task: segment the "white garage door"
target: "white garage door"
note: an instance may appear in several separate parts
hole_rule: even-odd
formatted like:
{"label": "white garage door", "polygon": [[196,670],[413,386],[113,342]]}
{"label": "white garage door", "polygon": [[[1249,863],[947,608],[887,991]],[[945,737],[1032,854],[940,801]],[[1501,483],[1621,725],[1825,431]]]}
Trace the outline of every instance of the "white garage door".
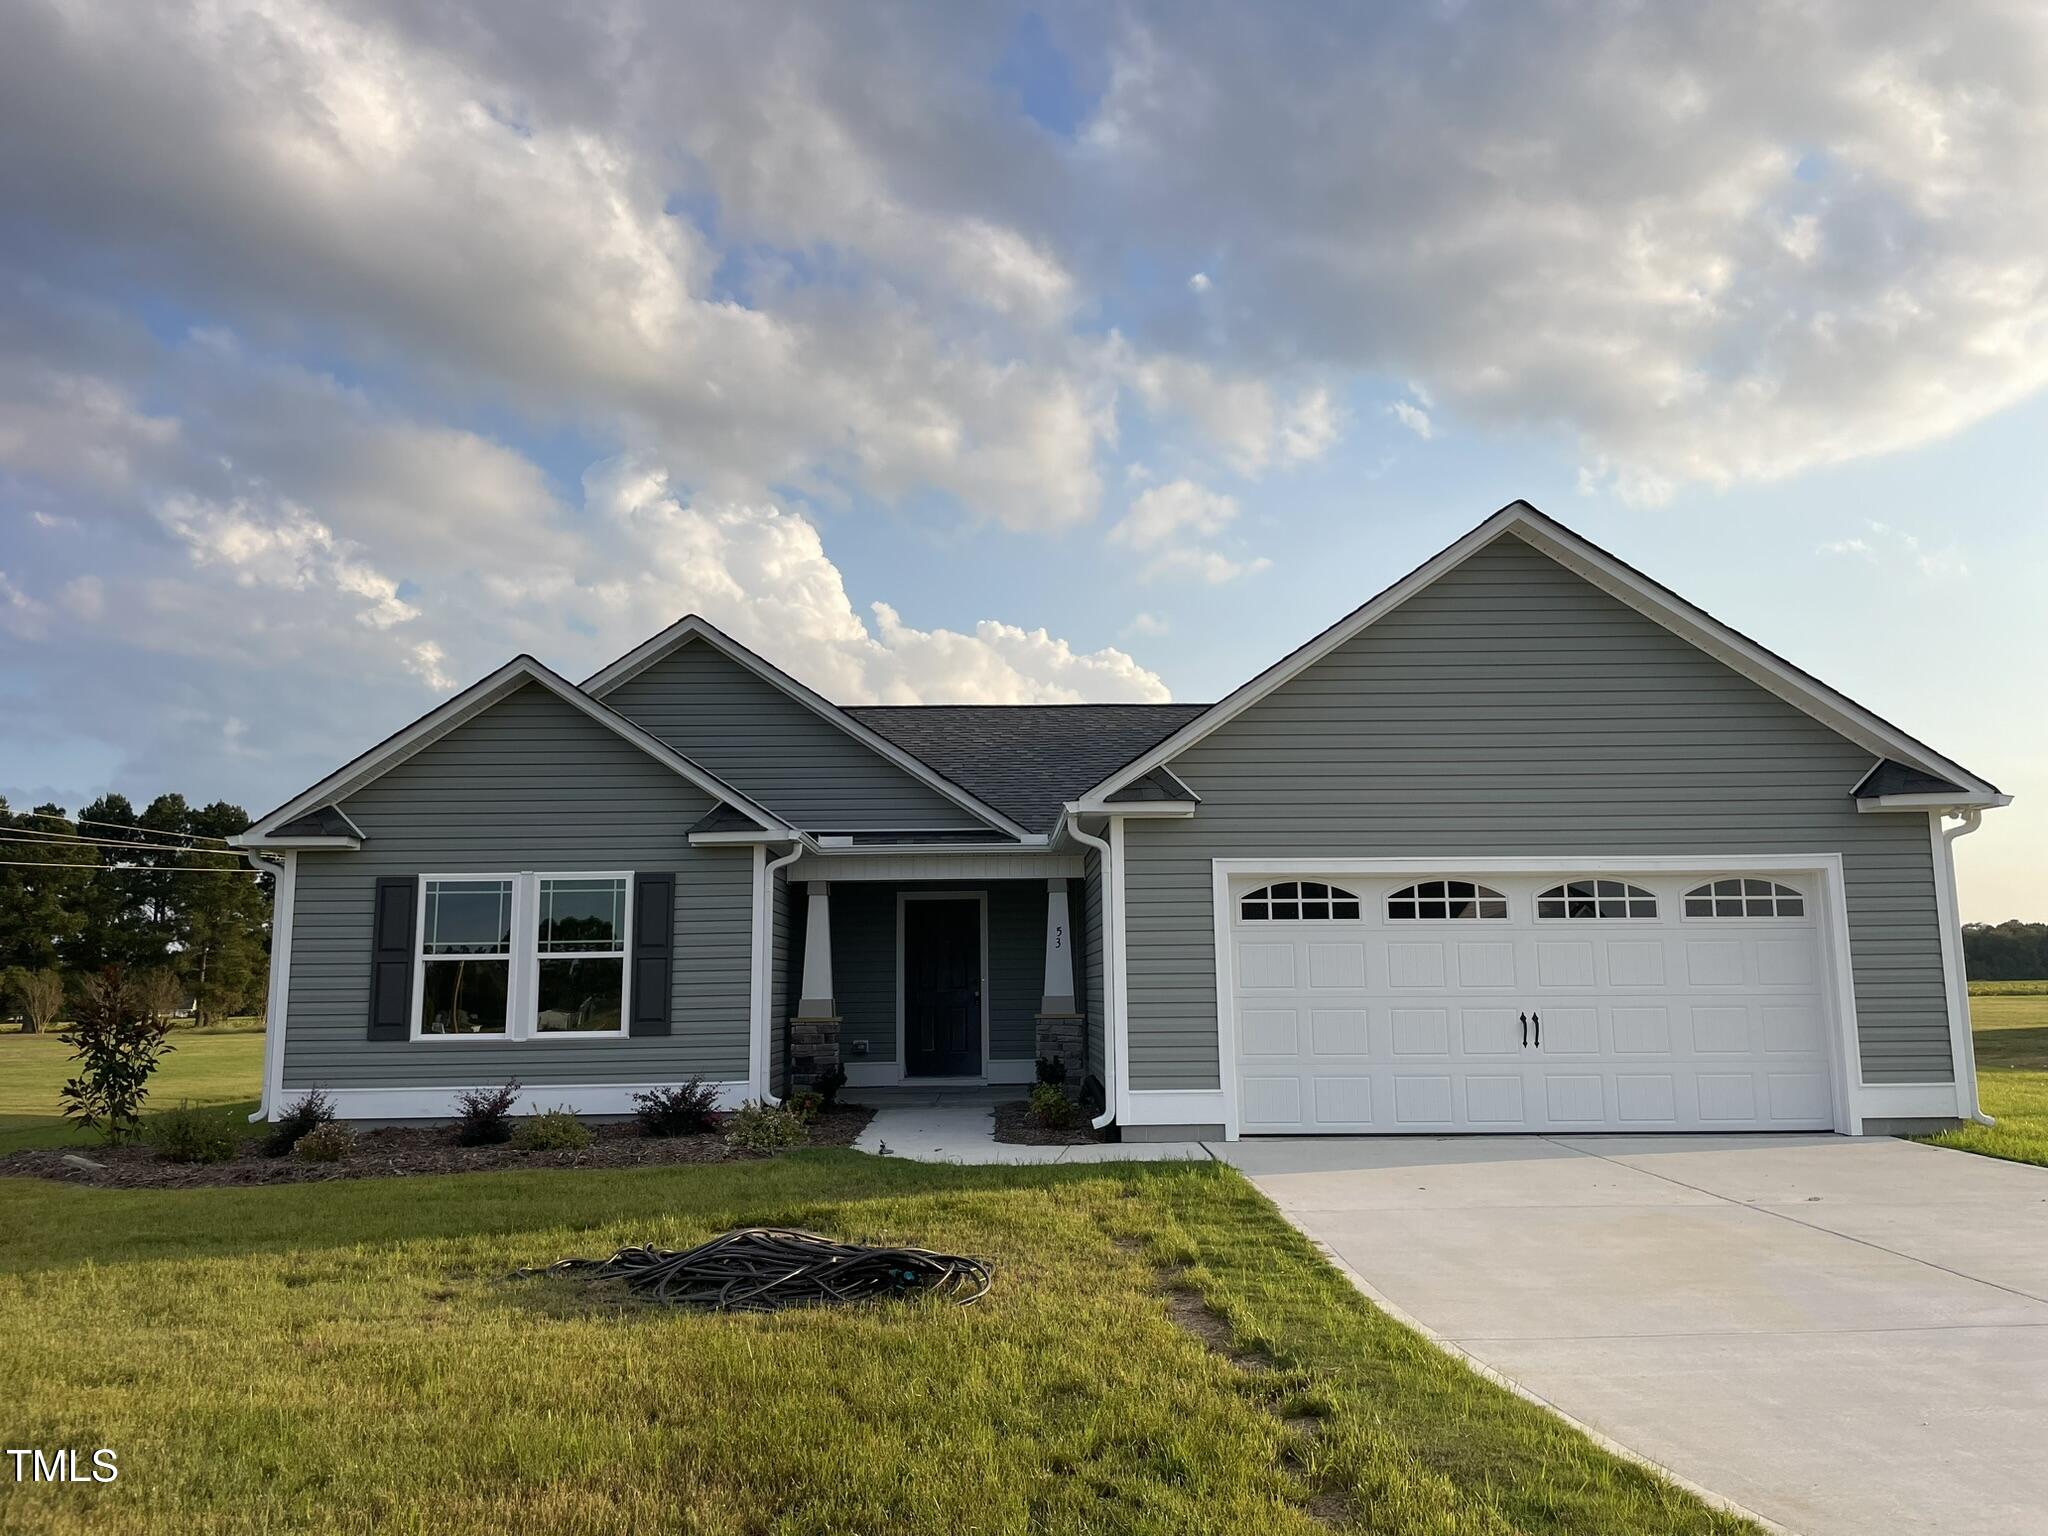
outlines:
{"label": "white garage door", "polygon": [[1240,1125],[1244,1133],[1611,1131],[1829,1129],[1833,1123],[1826,995],[1813,881],[1806,877],[1762,878],[1692,874],[1424,879],[1346,876],[1234,879],[1231,894]]}

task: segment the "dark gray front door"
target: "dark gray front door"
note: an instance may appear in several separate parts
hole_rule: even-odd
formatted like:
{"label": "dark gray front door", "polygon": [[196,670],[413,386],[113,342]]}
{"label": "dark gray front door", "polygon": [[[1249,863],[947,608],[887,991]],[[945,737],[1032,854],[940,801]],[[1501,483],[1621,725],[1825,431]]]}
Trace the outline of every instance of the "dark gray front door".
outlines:
{"label": "dark gray front door", "polygon": [[973,898],[907,900],[903,905],[904,957],[905,1072],[907,1076],[979,1076],[982,1071],[981,925],[979,901]]}

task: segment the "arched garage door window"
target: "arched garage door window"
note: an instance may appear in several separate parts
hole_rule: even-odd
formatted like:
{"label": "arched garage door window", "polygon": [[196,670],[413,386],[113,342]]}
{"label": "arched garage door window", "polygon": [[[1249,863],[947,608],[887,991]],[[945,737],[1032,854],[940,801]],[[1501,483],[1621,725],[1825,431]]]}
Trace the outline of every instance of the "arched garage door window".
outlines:
{"label": "arched garage door window", "polygon": [[1506,898],[1499,891],[1467,881],[1437,880],[1423,882],[1395,891],[1387,899],[1387,917],[1391,920],[1429,919],[1504,919],[1508,916]]}
{"label": "arched garage door window", "polygon": [[1286,920],[1355,920],[1361,917],[1360,899],[1352,891],[1322,882],[1300,881],[1278,883],[1249,892],[1241,899],[1240,916],[1245,921]]}
{"label": "arched garage door window", "polygon": [[1655,918],[1657,914],[1656,898],[1650,891],[1622,881],[1607,879],[1587,879],[1567,882],[1540,892],[1536,899],[1536,914],[1539,919],[1606,919]]}
{"label": "arched garage door window", "polygon": [[1684,915],[1689,918],[1767,917],[1804,917],[1804,899],[1801,892],[1785,885],[1758,878],[1727,878],[1705,884],[1687,892],[1684,898]]}

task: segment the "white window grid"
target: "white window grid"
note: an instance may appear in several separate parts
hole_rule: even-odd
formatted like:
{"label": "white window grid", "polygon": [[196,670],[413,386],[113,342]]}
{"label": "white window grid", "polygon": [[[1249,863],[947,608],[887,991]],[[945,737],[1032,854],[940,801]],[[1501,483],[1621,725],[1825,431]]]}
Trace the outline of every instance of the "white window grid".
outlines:
{"label": "white window grid", "polygon": [[[632,971],[628,940],[633,902],[633,876],[631,871],[525,871],[517,872],[465,872],[421,874],[418,885],[411,1028],[412,1040],[480,1042],[499,1041],[602,1040],[624,1038],[630,1031]],[[441,959],[490,959],[501,955],[509,964],[506,1030],[495,1033],[429,1033],[424,1031],[425,966]],[[613,1030],[539,1030],[537,1012],[540,965],[543,959],[553,961],[584,959],[619,959],[621,976],[619,1027]],[[501,951],[438,955],[428,954],[427,923],[430,892],[439,886],[495,884],[509,886],[511,943]],[[623,882],[615,911],[619,921],[613,946],[541,952],[538,934],[543,884]]]}

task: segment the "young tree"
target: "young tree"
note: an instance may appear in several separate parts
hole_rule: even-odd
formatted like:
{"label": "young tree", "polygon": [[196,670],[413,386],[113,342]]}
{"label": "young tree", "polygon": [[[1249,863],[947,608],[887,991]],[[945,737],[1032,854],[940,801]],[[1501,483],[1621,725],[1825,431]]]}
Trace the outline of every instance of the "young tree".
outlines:
{"label": "young tree", "polygon": [[24,1032],[41,1033],[55,1022],[63,1008],[65,993],[62,977],[55,969],[47,968],[33,971],[17,968],[8,973],[12,1005],[19,1008]]}
{"label": "young tree", "polygon": [[59,1037],[71,1046],[80,1071],[59,1090],[66,1117],[99,1131],[109,1145],[132,1139],[140,1130],[140,1110],[148,1095],[148,1082],[164,1055],[174,1048],[166,1043],[169,1020],[153,1018],[144,1010],[136,983],[119,967],[110,967],[81,983],[79,1004],[69,1028]]}

